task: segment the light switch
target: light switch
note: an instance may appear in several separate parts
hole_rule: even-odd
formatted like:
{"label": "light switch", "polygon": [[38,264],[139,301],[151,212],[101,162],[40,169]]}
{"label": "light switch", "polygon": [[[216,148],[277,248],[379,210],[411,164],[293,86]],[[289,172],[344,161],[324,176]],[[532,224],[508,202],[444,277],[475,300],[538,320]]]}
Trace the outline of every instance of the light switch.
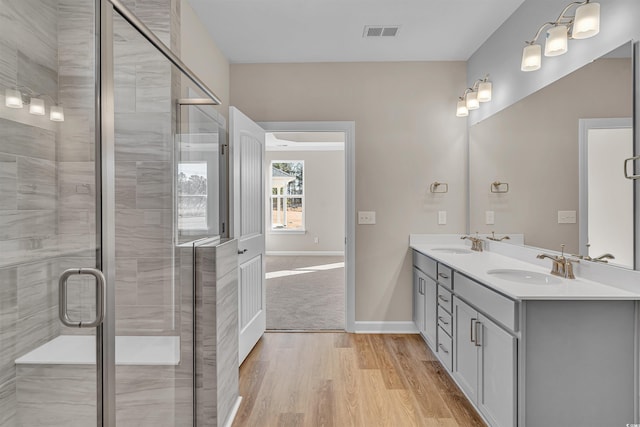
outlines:
{"label": "light switch", "polygon": [[441,225],[446,225],[447,223],[447,211],[439,211],[438,214],[438,224]]}
{"label": "light switch", "polygon": [[485,214],[485,221],[486,225],[494,225],[495,223],[495,212],[493,211],[486,211]]}
{"label": "light switch", "polygon": [[376,212],[374,211],[359,211],[358,214],[358,224],[369,225],[377,224],[376,223]]}
{"label": "light switch", "polygon": [[577,222],[577,218],[576,211],[558,211],[558,223],[561,224],[574,224]]}

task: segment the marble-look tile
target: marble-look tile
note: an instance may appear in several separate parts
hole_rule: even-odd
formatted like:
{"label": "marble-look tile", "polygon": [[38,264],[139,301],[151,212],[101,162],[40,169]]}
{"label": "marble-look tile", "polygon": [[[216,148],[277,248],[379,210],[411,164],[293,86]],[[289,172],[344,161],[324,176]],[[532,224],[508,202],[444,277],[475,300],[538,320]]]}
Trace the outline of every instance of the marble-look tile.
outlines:
{"label": "marble-look tile", "polygon": [[136,195],[137,173],[137,166],[136,162],[117,161],[115,165],[115,197],[116,209],[136,209]]}
{"label": "marble-look tile", "polygon": [[38,313],[43,312],[53,307],[57,307],[57,298],[58,294],[57,283],[57,262],[52,260],[48,261],[45,261],[21,265],[17,267],[18,277],[18,286],[17,290],[18,306],[18,319],[20,323],[25,319]]}
{"label": "marble-look tile", "polygon": [[216,350],[217,390],[217,415],[219,422],[224,422],[232,411],[239,393],[239,373],[237,359],[239,346],[237,274],[232,272],[217,280],[216,288],[217,296],[216,312],[217,316]]}
{"label": "marble-look tile", "polygon": [[116,113],[132,113],[136,112],[136,65],[131,65],[121,64],[119,61],[115,61],[114,68],[114,108]]}
{"label": "marble-look tile", "polygon": [[[95,132],[94,113],[93,108],[85,109],[78,108],[75,104],[75,97],[72,97],[67,94],[66,98],[70,100],[65,105],[65,121],[60,124],[57,148],[58,162],[90,162],[94,157],[93,148],[94,150]],[[89,96],[89,102],[93,102],[93,97]],[[73,108],[66,106],[69,104],[75,105]]]}
{"label": "marble-look tile", "polygon": [[26,53],[35,62],[51,69],[57,69],[58,56],[57,53],[57,26],[58,22],[57,17],[57,11],[58,1],[27,0],[23,0],[18,2],[13,1],[9,1],[6,5],[15,22],[15,28],[22,29],[30,29],[27,31],[19,31],[18,35],[16,39],[18,49]]}
{"label": "marble-look tile", "polygon": [[58,318],[58,309],[57,306],[37,313],[31,316],[21,319],[17,326],[16,352],[16,356],[19,357],[57,336],[60,329]]}
{"label": "marble-look tile", "polygon": [[[18,81],[20,85],[26,87],[34,94],[45,94],[56,100],[58,99],[58,85],[57,62],[55,68],[50,68],[30,56],[31,52],[23,50],[19,48],[17,57],[18,59]],[[29,91],[24,91],[29,95]]]}
{"label": "marble-look tile", "polygon": [[3,343],[0,347],[0,383],[4,383],[15,377],[15,346],[17,330],[18,314],[17,284],[18,280],[17,269],[13,267],[0,269],[0,343]]}
{"label": "marble-look tile", "polygon": [[17,405],[16,396],[16,383],[15,378],[11,380],[0,384],[0,426],[7,427],[17,427],[17,418],[16,409]]}
{"label": "marble-look tile", "polygon": [[134,305],[138,304],[138,289],[137,285],[138,281],[138,260],[127,258],[116,258],[116,296],[116,306],[127,305]]}
{"label": "marble-look tile", "polygon": [[138,280],[137,289],[138,303],[146,305],[174,305],[173,296],[173,278],[173,262],[171,258],[138,258],[137,263],[138,268],[137,275]]}
{"label": "marble-look tile", "polygon": [[83,210],[94,211],[95,207],[96,190],[95,165],[93,162],[59,162],[58,166],[59,196],[61,209]]}
{"label": "marble-look tile", "polygon": [[[0,154],[0,210],[13,210],[17,209],[17,160],[15,156]],[[0,233],[2,229],[0,226]]]}
{"label": "marble-look tile", "polygon": [[91,377],[85,378],[43,377],[35,377],[18,375],[16,384],[17,392],[17,413],[20,426],[41,426],[50,425],[70,427],[84,427],[96,424],[96,388],[95,381]]}
{"label": "marble-look tile", "polygon": [[[15,43],[6,39],[6,33],[12,31],[6,26],[11,26],[7,19],[3,16],[3,12],[0,11],[0,38],[0,88],[11,88],[15,86],[17,79],[17,49]],[[5,9],[0,6],[0,10]]]}
{"label": "marble-look tile", "polygon": [[167,331],[173,331],[175,328],[175,317],[171,306],[157,306],[138,305],[134,306],[116,306],[116,334],[131,335],[135,334],[160,333]]}
{"label": "marble-look tile", "polygon": [[183,379],[155,379],[119,378],[116,387],[116,405],[117,409],[116,420],[118,426],[143,427],[171,427],[179,425],[192,425],[190,413],[192,409],[192,381]]}
{"label": "marble-look tile", "polygon": [[167,258],[172,256],[173,250],[173,217],[170,210],[127,210],[116,210],[116,257],[162,257]]}
{"label": "marble-look tile", "polygon": [[137,167],[136,206],[139,209],[171,209],[173,202],[173,171],[171,162],[138,162]]}
{"label": "marble-look tile", "polygon": [[74,0],[58,0],[58,38],[59,74],[66,76],[93,76],[95,62],[94,32],[95,20],[94,3]]}
{"label": "marble-look tile", "polygon": [[19,239],[52,235],[56,233],[56,210],[42,210],[0,211],[0,240]]}
{"label": "marble-look tile", "polygon": [[3,135],[0,139],[0,152],[3,153],[54,161],[56,160],[56,136],[54,132],[47,130],[4,119],[0,119],[0,135]]}
{"label": "marble-look tile", "polygon": [[45,209],[55,209],[57,197],[56,180],[56,165],[53,161],[24,157],[19,157],[17,160],[18,191],[17,195],[18,209],[24,210]]}
{"label": "marble-look tile", "polygon": [[145,64],[137,65],[135,75],[136,79],[135,84],[136,105],[135,107],[137,112],[161,112],[170,113],[174,107],[171,95],[171,75],[172,68],[169,62],[165,61],[151,64]]}
{"label": "marble-look tile", "polygon": [[170,46],[170,40],[171,20],[169,19],[172,8],[171,5],[171,1],[163,0],[145,0],[136,2],[136,14],[154,33],[158,37],[168,46]]}
{"label": "marble-look tile", "polygon": [[115,123],[116,161],[170,161],[172,157],[173,144],[171,114],[167,113],[116,113]]}
{"label": "marble-look tile", "polygon": [[96,216],[94,210],[76,210],[64,208],[60,210],[59,214],[58,230],[60,237],[64,239],[64,235],[71,234],[80,234],[84,235],[89,234],[95,234],[96,227],[95,222]]}

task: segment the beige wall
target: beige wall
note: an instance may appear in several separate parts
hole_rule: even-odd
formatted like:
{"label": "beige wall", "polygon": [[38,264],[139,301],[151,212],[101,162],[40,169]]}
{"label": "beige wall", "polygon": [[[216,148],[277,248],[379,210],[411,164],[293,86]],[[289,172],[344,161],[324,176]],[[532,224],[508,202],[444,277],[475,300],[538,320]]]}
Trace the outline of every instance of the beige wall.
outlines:
{"label": "beige wall", "polygon": [[[630,59],[607,59],[594,62],[470,128],[469,138],[470,150],[470,223],[472,231],[507,233],[524,233],[526,245],[560,250],[560,244],[567,244],[566,249],[574,254],[578,252],[579,231],[578,224],[557,224],[557,210],[575,210],[578,214],[578,167],[578,120],[585,118],[632,117],[632,73]],[[506,194],[489,194],[489,185],[496,180],[508,182],[511,190]],[[485,225],[485,210],[495,210],[495,225]]]}
{"label": "beige wall", "polygon": [[[411,256],[408,247],[408,234],[413,233],[458,233],[464,231],[466,218],[465,157],[466,120],[455,117],[455,99],[466,85],[465,62],[405,62],[401,63],[318,63],[296,64],[231,64],[231,103],[256,121],[356,121],[356,210],[372,210],[377,212],[377,225],[358,225],[356,229],[356,321],[409,321],[412,316]],[[449,182],[450,193],[434,197],[428,193],[429,184],[436,180]],[[437,210],[448,210],[448,225],[437,226]]]}
{"label": "beige wall", "polygon": [[218,48],[187,0],[181,0],[181,59],[197,76],[205,82],[209,87],[222,101],[222,105],[216,107],[216,110],[228,119],[229,99],[229,62]]}
{"label": "beige wall", "polygon": [[[306,234],[266,233],[266,251],[344,251],[345,224],[345,198],[344,151],[267,151],[266,156],[266,164],[270,165],[271,161],[286,160],[304,160],[305,229]],[[267,222],[271,221],[267,211]],[[313,242],[317,236],[318,244]]]}

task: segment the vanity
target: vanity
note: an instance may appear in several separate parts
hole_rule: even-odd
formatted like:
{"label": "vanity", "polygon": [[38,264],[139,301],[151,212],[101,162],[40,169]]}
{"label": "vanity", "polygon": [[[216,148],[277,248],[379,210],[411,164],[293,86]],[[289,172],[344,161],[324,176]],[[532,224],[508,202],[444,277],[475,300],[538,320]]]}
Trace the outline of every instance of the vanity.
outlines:
{"label": "vanity", "polygon": [[[507,427],[622,426],[638,422],[638,314],[640,291],[628,286],[616,287],[579,277],[573,280],[550,275],[551,261],[536,259],[541,250],[491,241],[482,252],[473,251],[456,236],[412,235],[414,321],[426,343],[489,426]],[[582,272],[594,275],[593,267],[580,265]]]}

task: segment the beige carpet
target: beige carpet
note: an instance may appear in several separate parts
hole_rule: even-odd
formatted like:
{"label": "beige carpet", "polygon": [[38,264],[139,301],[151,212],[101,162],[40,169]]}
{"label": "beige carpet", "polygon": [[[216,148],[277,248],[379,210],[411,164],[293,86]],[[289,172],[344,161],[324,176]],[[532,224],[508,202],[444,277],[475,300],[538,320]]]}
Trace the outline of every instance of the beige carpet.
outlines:
{"label": "beige carpet", "polygon": [[345,326],[344,312],[345,308],[345,298],[344,257],[315,256],[266,256],[267,275],[266,286],[266,325],[269,330],[330,330],[334,329],[343,330]]}

